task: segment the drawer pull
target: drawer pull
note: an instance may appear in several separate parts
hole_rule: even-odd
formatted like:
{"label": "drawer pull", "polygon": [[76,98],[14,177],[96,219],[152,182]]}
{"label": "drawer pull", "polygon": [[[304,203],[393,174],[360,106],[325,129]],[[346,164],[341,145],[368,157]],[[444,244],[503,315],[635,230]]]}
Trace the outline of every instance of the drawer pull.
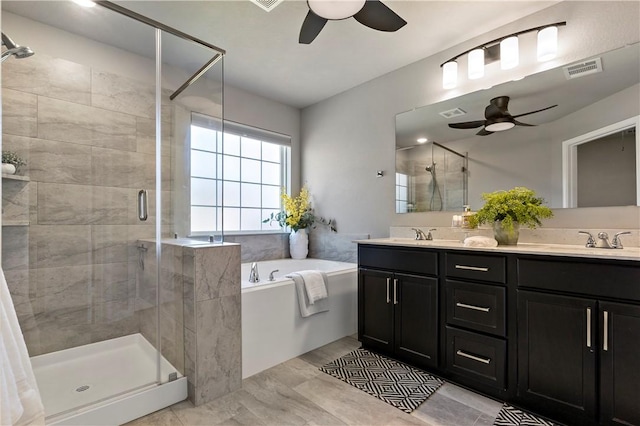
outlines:
{"label": "drawer pull", "polygon": [[609,319],[608,311],[604,311],[603,314],[603,351],[608,351],[608,317]]}
{"label": "drawer pull", "polygon": [[490,311],[490,307],[483,307],[465,304],[463,303],[457,302],[456,305],[458,307],[474,310],[485,312],[489,312]]}
{"label": "drawer pull", "polygon": [[389,304],[391,300],[390,297],[390,278],[386,278],[386,303]]}
{"label": "drawer pull", "polygon": [[457,269],[475,271],[486,272],[490,271],[488,267],[477,267],[473,266],[461,265],[456,264],[455,267]]}
{"label": "drawer pull", "polygon": [[398,280],[396,279],[394,279],[393,284],[393,304],[396,305],[398,304],[397,293],[397,286]]}
{"label": "drawer pull", "polygon": [[591,308],[586,308],[586,336],[587,344],[586,344],[588,348],[591,348]]}
{"label": "drawer pull", "polygon": [[480,362],[486,364],[490,364],[491,360],[490,358],[484,358],[469,354],[460,350],[457,350],[456,355],[460,356]]}

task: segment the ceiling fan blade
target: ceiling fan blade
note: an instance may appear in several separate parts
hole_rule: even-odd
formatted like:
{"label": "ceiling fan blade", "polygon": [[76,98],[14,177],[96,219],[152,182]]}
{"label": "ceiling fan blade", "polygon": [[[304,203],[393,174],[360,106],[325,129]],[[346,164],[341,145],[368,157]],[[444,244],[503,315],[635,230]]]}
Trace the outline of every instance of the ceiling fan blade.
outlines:
{"label": "ceiling fan blade", "polygon": [[557,104],[545,108],[517,115],[513,116],[513,118],[521,117],[524,116],[536,113],[550,109],[558,106]]}
{"label": "ceiling fan blade", "polygon": [[408,23],[385,5],[378,0],[366,0],[365,4],[361,10],[354,15],[355,19],[362,24],[369,27],[380,31],[393,32],[398,30]]}
{"label": "ceiling fan blade", "polygon": [[488,131],[484,128],[482,129],[475,134],[477,135],[484,136],[489,135],[495,132]]}
{"label": "ceiling fan blade", "polygon": [[323,28],[327,22],[327,19],[321,17],[309,10],[302,25],[300,32],[299,39],[299,43],[304,44],[310,44],[317,36]]}
{"label": "ceiling fan blade", "polygon": [[458,129],[471,129],[479,127],[484,125],[485,124],[485,120],[479,120],[475,121],[465,122],[454,123],[450,123],[447,125],[451,128]]}
{"label": "ceiling fan blade", "polygon": [[522,126],[535,127],[536,125],[520,122],[516,120],[513,120],[513,121],[515,125]]}

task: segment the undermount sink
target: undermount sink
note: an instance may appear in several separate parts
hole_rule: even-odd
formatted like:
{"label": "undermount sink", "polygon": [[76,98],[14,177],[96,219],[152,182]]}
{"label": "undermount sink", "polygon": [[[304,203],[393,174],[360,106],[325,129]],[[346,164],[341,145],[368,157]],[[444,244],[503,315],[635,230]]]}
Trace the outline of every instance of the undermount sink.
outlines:
{"label": "undermount sink", "polygon": [[450,239],[440,239],[436,238],[432,240],[418,240],[411,238],[389,238],[388,241],[394,243],[399,243],[407,245],[432,245],[447,244],[456,243],[461,244],[460,240]]}

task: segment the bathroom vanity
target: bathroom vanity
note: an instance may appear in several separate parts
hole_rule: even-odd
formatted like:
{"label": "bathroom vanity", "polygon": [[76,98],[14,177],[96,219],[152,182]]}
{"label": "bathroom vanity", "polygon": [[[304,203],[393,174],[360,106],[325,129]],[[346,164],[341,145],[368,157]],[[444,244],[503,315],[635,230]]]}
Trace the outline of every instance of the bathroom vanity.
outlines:
{"label": "bathroom vanity", "polygon": [[387,238],[359,241],[358,335],[363,346],[432,372],[448,380],[567,424],[640,424],[640,367],[640,249],[605,250],[566,245],[524,244],[491,248],[466,248],[454,241],[420,241]]}

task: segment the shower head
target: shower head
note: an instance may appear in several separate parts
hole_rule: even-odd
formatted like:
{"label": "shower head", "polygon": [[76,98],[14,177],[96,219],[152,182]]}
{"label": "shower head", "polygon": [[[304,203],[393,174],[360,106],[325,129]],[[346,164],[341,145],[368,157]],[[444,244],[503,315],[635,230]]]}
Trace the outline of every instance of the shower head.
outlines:
{"label": "shower head", "polygon": [[429,166],[426,166],[425,169],[426,171],[431,173],[435,172],[435,168],[436,164],[435,162],[431,162],[433,163]]}
{"label": "shower head", "polygon": [[25,46],[21,46],[17,44],[9,37],[2,33],[1,36],[2,40],[2,44],[6,46],[7,50],[2,53],[0,62],[3,62],[11,56],[13,55],[18,59],[20,59],[32,56],[34,53],[29,47]]}

